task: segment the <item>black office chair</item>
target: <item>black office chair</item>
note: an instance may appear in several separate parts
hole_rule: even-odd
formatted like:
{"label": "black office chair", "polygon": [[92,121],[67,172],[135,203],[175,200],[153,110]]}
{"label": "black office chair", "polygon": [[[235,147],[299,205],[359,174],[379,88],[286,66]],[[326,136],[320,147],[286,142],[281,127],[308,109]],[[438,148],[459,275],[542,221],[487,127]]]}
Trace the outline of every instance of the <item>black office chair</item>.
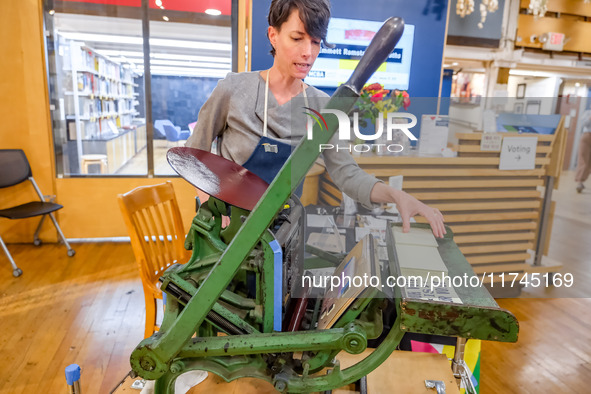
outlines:
{"label": "black office chair", "polygon": [[[23,150],[17,149],[0,149],[0,188],[4,188],[16,185],[29,180],[32,184],[41,201],[34,201],[9,208],[0,210],[0,216],[9,219],[22,219],[37,216],[42,216],[34,235],[34,245],[38,246],[42,243],[39,237],[40,230],[46,216],[50,217],[61,239],[67,248],[67,254],[71,257],[75,255],[75,251],[71,248],[59,226],[53,214],[53,212],[63,208],[63,206],[52,202],[46,202],[40,190],[33,177],[29,163]],[[1,237],[0,238],[0,244],[4,250],[13,268],[13,276],[17,277],[22,274],[22,270],[17,267],[13,259]]]}

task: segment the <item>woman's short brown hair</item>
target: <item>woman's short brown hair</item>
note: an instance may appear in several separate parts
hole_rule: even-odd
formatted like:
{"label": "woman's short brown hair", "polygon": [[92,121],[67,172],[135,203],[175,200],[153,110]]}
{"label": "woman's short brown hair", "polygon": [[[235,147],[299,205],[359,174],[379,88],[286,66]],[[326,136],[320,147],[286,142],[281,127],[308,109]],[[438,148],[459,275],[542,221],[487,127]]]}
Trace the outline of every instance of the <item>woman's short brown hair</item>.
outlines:
{"label": "woman's short brown hair", "polygon": [[[325,40],[327,33],[330,16],[330,5],[329,0],[272,0],[269,11],[268,18],[269,25],[279,30],[289,17],[294,9],[298,9],[299,16],[303,23],[308,34],[312,37]],[[275,57],[275,50],[273,47],[270,52]]]}

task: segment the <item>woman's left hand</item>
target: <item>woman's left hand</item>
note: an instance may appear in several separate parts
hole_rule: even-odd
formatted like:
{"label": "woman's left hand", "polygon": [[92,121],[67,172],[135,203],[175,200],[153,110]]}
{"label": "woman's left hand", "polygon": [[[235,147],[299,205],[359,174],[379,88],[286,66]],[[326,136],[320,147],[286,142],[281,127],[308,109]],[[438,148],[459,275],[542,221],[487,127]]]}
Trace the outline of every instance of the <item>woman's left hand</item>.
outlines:
{"label": "woman's left hand", "polygon": [[443,216],[437,208],[430,207],[403,191],[392,188],[380,182],[375,184],[371,192],[370,198],[372,202],[379,203],[395,203],[402,219],[403,225],[403,232],[408,232],[410,229],[410,218],[418,214],[426,218],[430,225],[433,232],[436,237],[442,238],[446,233]]}

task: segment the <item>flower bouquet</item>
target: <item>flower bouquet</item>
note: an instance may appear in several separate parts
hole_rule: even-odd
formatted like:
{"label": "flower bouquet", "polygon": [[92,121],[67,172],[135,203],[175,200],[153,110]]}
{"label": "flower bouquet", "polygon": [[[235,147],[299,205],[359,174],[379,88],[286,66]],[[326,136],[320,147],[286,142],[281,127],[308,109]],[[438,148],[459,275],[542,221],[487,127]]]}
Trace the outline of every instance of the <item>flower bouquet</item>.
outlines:
{"label": "flower bouquet", "polygon": [[[391,142],[387,139],[385,123],[389,113],[397,112],[401,107],[407,110],[410,105],[410,98],[408,92],[399,90],[386,90],[382,84],[374,83],[365,86],[362,90],[359,98],[357,104],[356,112],[358,117],[357,121],[360,129],[365,129],[367,135],[378,135],[381,131],[381,136],[376,139],[372,140],[375,144],[389,145],[394,144],[401,147],[399,151],[393,154],[400,154],[404,150],[410,148],[410,142],[406,136],[400,131],[393,133]],[[388,154],[383,149],[381,150],[374,145],[374,150],[377,155]],[[359,144],[363,142],[358,137],[354,143]],[[370,121],[373,127],[368,127]]]}
{"label": "flower bouquet", "polygon": [[384,86],[378,83],[367,85],[362,89],[360,97],[357,103],[357,109],[359,113],[359,122],[361,127],[367,127],[367,123],[366,119],[370,119],[372,124],[376,125],[376,120],[384,118],[390,112],[397,112],[402,106],[406,111],[410,105],[410,98],[407,91],[393,90],[392,91],[384,89]]}

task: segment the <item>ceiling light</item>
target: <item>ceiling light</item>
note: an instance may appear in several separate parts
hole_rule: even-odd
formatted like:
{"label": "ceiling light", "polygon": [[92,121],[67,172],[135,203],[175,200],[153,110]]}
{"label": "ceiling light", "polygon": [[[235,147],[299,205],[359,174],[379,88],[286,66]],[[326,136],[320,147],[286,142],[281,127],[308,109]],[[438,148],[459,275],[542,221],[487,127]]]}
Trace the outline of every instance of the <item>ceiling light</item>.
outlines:
{"label": "ceiling light", "polygon": [[[202,71],[219,72],[226,72],[226,73],[231,71],[231,67],[218,67],[221,65],[215,65],[211,68],[211,64],[203,63],[196,63],[176,61],[164,61],[154,60],[150,62],[150,68],[152,69],[156,68],[161,69],[165,68],[168,69],[178,69],[178,70],[186,68],[194,70]],[[137,62],[137,66],[143,68],[145,64]],[[128,63],[131,64],[136,64],[136,63]]]}
{"label": "ceiling light", "polygon": [[218,16],[221,15],[221,11],[216,9],[206,9],[205,12],[206,14],[214,16]]}
{"label": "ceiling light", "polygon": [[162,0],[155,0],[155,5],[161,7],[162,5]]}
{"label": "ceiling light", "polygon": [[108,56],[115,57],[119,56],[134,57],[143,57],[143,52],[135,51],[126,51],[112,50],[108,50],[98,49],[100,50],[96,50],[96,52],[104,56]]}
{"label": "ceiling light", "polygon": [[232,47],[231,44],[218,43],[212,42],[194,41],[178,40],[166,39],[150,38],[150,45],[154,46],[175,47],[179,48],[202,49],[214,50],[227,51],[231,51]]}
{"label": "ceiling light", "polygon": [[[156,66],[151,66],[150,69],[151,74],[160,75],[165,75],[178,76],[182,75],[186,76],[203,77],[220,78],[224,78],[228,74],[229,70],[215,70],[209,69],[187,68],[178,67]],[[143,66],[139,65],[138,70],[143,72]]]}
{"label": "ceiling light", "polygon": [[100,34],[82,33],[64,32],[60,32],[61,35],[68,39],[83,41],[108,43],[129,44],[142,45],[144,40],[140,37],[126,36],[112,35]]}
{"label": "ceiling light", "polygon": [[510,71],[509,69],[509,74],[515,76],[533,76],[534,72],[533,71],[525,70],[511,69]]}
{"label": "ceiling light", "polygon": [[581,86],[579,82],[577,82],[576,84],[575,82],[575,87],[577,87],[577,88]]}
{"label": "ceiling light", "polygon": [[163,20],[168,22],[169,20],[170,19],[166,16],[161,17],[163,18]]}
{"label": "ceiling light", "polygon": [[[176,40],[170,39],[150,38],[150,45],[153,46],[168,47],[213,50],[226,51],[230,52],[232,48],[231,44],[210,42],[198,41]],[[125,44],[143,45],[143,41],[142,37],[100,34],[61,32],[60,33],[63,37],[74,40],[94,42]]]}
{"label": "ceiling light", "polygon": [[[157,53],[152,52],[150,57],[153,59],[178,60],[192,61],[216,63],[220,63],[231,64],[231,57],[215,57],[179,54]],[[136,58],[143,59],[144,55],[143,52],[135,51],[107,50],[101,49],[95,51],[103,56],[112,57],[117,57]]]}
{"label": "ceiling light", "polygon": [[519,69],[512,69],[509,71],[509,75],[517,76],[532,77],[544,78],[557,77],[559,76],[559,74],[551,72],[539,71],[523,70]]}
{"label": "ceiling light", "polygon": [[53,9],[52,9],[48,11],[49,15],[54,15],[55,14],[55,10]]}
{"label": "ceiling light", "polygon": [[458,62],[454,62],[453,61],[452,66],[457,66],[460,64]]}
{"label": "ceiling light", "polygon": [[152,53],[151,57],[158,59],[185,60],[190,61],[199,61],[217,63],[222,63],[231,64],[231,57],[210,57],[206,56],[186,55],[175,54],[159,53]]}
{"label": "ceiling light", "polygon": [[225,69],[230,71],[230,64],[211,63],[199,62],[181,61],[158,59],[154,59],[150,61],[150,65],[165,65],[187,67],[196,67],[221,69]]}

